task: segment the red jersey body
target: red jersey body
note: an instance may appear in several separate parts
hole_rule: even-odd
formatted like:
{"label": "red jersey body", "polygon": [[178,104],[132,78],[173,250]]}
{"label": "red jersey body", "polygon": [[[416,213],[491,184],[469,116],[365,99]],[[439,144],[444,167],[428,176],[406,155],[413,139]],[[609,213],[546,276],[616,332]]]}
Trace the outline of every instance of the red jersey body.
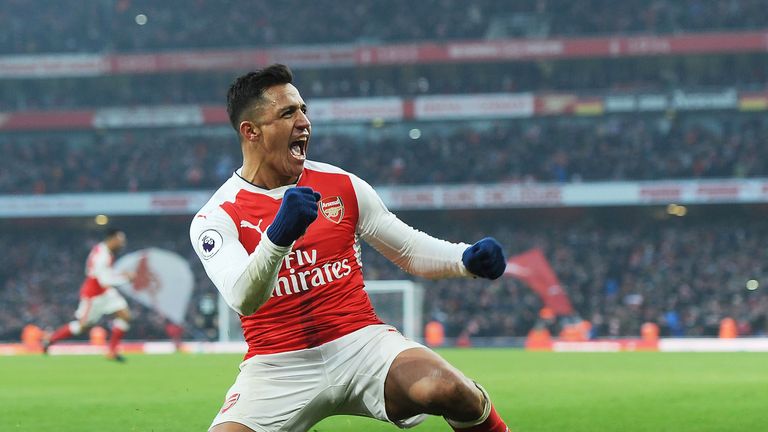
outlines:
{"label": "red jersey body", "polygon": [[[320,345],[368,325],[382,323],[375,313],[364,287],[361,265],[359,261],[356,232],[359,214],[357,197],[349,176],[341,172],[331,172],[305,167],[297,186],[308,186],[322,195],[317,219],[310,225],[305,234],[294,243],[291,252],[283,259],[272,295],[254,314],[241,316],[242,329],[249,348],[246,358],[253,355],[297,350]],[[254,187],[238,176],[234,176],[216,194],[227,198],[214,204],[231,219],[237,231],[237,239],[248,254],[253,253],[281,205],[282,192],[277,196]],[[215,214],[219,211],[208,205],[197,216],[198,221],[216,229]]]}
{"label": "red jersey body", "polygon": [[[349,178],[341,174],[327,173],[305,169],[297,186],[308,186],[321,194],[320,214],[304,235],[294,245],[292,252],[284,259],[272,297],[255,314],[241,317],[244,334],[249,344],[249,354],[268,352],[295,350],[319,345],[373,323],[380,323],[365,292],[361,267],[355,252],[355,230],[358,214],[357,201]],[[260,241],[262,233],[275,217],[281,202],[266,195],[241,190],[233,202],[222,203],[222,207],[238,226],[240,241],[248,253],[252,253]],[[335,221],[328,216],[332,211]]]}
{"label": "red jersey body", "polygon": [[[254,355],[292,351],[318,346],[367,326],[381,323],[364,289],[359,240],[364,240],[406,272],[427,278],[462,277],[470,276],[460,258],[468,245],[439,240],[408,226],[389,211],[373,188],[358,177],[328,164],[306,161],[298,183],[267,190],[251,184],[235,173],[194,217],[190,227],[190,239],[209,276],[229,306],[240,314],[243,331],[249,348],[246,359]],[[264,234],[278,212],[284,192],[295,185],[309,187],[321,194],[317,219],[309,226],[305,234],[289,247],[277,246]]]}
{"label": "red jersey body", "polygon": [[109,282],[113,282],[112,267],[114,256],[105,243],[102,242],[95,245],[91,250],[86,261],[85,273],[86,277],[80,289],[80,296],[84,298],[96,297],[102,294],[111,286]]}

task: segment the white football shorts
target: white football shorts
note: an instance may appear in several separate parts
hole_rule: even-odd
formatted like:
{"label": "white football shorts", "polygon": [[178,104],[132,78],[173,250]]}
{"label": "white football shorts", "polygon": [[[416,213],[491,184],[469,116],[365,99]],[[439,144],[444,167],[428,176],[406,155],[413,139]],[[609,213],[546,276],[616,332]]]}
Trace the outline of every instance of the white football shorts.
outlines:
{"label": "white football shorts", "polygon": [[410,348],[425,348],[421,344],[407,339],[394,328],[387,325],[371,325],[317,347],[289,352],[253,356],[240,364],[240,373],[226,395],[224,404],[210,427],[226,422],[241,423],[257,432],[306,431],[324,418],[335,415],[351,415],[368,417],[392,423],[401,428],[413,427],[424,421],[427,416],[421,415],[393,423],[386,416],[384,396],[384,385],[390,366],[398,354]]}
{"label": "white football shorts", "polygon": [[78,307],[75,313],[75,317],[79,320],[82,325],[90,325],[94,324],[104,315],[114,313],[120,310],[128,308],[128,304],[122,295],[114,288],[108,288],[103,294],[93,297],[81,297]]}

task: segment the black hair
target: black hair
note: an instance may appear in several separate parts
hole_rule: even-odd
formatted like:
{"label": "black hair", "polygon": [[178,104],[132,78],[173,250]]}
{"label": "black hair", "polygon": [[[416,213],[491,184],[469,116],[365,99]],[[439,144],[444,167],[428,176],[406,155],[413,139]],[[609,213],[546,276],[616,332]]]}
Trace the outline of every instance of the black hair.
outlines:
{"label": "black hair", "polygon": [[239,125],[242,120],[243,113],[259,102],[267,88],[281,84],[289,84],[293,82],[293,74],[287,66],[280,64],[273,64],[263,69],[247,73],[236,78],[229,88],[227,95],[227,110],[230,122],[234,129],[239,132]]}
{"label": "black hair", "polygon": [[105,239],[109,239],[115,236],[119,233],[124,233],[123,229],[112,227],[106,230],[104,235]]}

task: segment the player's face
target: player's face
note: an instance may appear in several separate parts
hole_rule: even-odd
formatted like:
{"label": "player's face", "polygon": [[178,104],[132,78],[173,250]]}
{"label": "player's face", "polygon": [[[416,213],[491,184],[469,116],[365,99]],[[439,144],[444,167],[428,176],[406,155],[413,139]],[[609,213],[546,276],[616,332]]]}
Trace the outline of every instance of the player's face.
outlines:
{"label": "player's face", "polygon": [[266,174],[274,180],[266,183],[275,182],[279,185],[285,185],[295,182],[302,171],[306,158],[311,129],[311,124],[307,116],[307,107],[296,88],[289,83],[268,88],[264,93],[265,105],[260,111],[258,126],[261,132],[261,141],[259,145],[262,155],[262,170],[266,170]]}
{"label": "player's face", "polygon": [[117,232],[110,240],[108,246],[113,252],[117,252],[124,248],[126,244],[126,235],[122,232]]}

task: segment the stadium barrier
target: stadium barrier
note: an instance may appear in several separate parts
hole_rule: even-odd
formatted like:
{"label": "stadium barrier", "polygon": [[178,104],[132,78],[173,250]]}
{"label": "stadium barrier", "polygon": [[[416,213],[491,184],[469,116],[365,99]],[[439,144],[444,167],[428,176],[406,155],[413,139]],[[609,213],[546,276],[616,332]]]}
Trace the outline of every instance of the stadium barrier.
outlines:
{"label": "stadium barrier", "polygon": [[[768,337],[727,339],[715,338],[662,338],[657,341],[645,340],[639,338],[603,339],[575,342],[554,339],[548,344],[539,344],[535,346],[524,346],[521,338],[471,338],[471,345],[464,348],[504,348],[523,349],[531,351],[572,352],[625,352],[648,351],[671,352],[768,352]],[[171,354],[179,352],[193,354],[244,354],[247,349],[245,342],[182,342],[178,347],[171,341],[128,341],[121,346],[125,354],[143,354],[156,355]],[[56,344],[50,348],[49,354],[54,356],[61,355],[106,355],[106,346],[80,342]],[[1,343],[0,348],[0,356],[37,355],[41,353],[40,348],[32,348],[21,343]],[[458,347],[456,338],[446,338],[443,347]]]}
{"label": "stadium barrier", "polygon": [[[515,119],[554,116],[602,116],[611,114],[654,113],[721,110],[727,111],[755,112],[768,110],[768,90],[764,88],[741,89],[734,87],[714,87],[702,89],[679,88],[663,91],[619,91],[584,94],[572,92],[507,93],[503,92],[447,95],[428,95],[412,97],[358,97],[309,99],[308,103],[312,108],[312,121],[316,124],[348,124],[382,122],[489,119]],[[83,130],[102,130],[109,129],[217,126],[229,125],[225,106],[216,104],[175,104],[167,105],[118,106],[105,108],[17,111],[3,112],[0,118],[0,131]]]}

